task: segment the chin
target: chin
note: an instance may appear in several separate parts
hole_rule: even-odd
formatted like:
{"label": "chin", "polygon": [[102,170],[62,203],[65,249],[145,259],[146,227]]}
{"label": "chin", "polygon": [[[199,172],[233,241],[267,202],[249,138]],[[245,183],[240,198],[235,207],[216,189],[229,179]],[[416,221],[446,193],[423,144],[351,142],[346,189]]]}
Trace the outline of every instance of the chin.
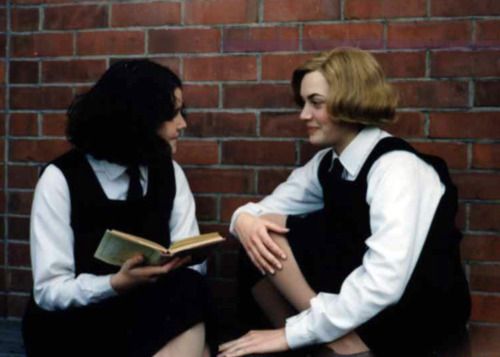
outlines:
{"label": "chin", "polygon": [[175,154],[177,150],[177,146],[176,142],[169,142],[171,149],[172,154]]}

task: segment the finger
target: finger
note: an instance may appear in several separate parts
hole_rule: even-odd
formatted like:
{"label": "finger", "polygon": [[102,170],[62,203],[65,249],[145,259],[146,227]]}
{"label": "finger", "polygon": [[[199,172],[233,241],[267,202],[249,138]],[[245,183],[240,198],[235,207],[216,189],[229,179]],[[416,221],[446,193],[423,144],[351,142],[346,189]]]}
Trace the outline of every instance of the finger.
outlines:
{"label": "finger", "polygon": [[225,351],[227,352],[235,347],[239,346],[243,344],[247,341],[248,337],[248,334],[245,334],[239,338],[227,342],[222,344],[219,346],[219,350],[220,352]]}
{"label": "finger", "polygon": [[276,273],[275,272],[275,271],[262,256],[257,247],[256,246],[252,246],[251,248],[252,254],[253,252],[254,257],[258,262],[262,269],[272,274]]}
{"label": "finger", "polygon": [[277,269],[282,269],[282,265],[276,257],[271,252],[267,247],[264,242],[260,241],[258,241],[257,243],[256,241],[256,246],[260,253],[263,258],[267,260],[267,262],[273,266]]}
{"label": "finger", "polygon": [[258,262],[255,258],[253,254],[250,249],[251,248],[247,248],[246,251],[247,254],[250,259],[256,268],[260,271],[262,275],[265,275],[265,272]]}
{"label": "finger", "polygon": [[282,233],[282,234],[290,232],[289,231],[289,229],[287,228],[270,221],[264,219],[262,220],[267,229],[277,233]]}
{"label": "finger", "polygon": [[166,273],[176,268],[178,264],[181,260],[179,257],[175,257],[175,258],[169,261],[160,267],[162,273]]}
{"label": "finger", "polygon": [[139,254],[140,255],[136,255],[130,258],[123,263],[123,268],[127,270],[129,270],[141,264],[144,260],[144,259],[143,255]]}
{"label": "finger", "polygon": [[262,240],[273,254],[276,256],[283,258],[281,259],[286,259],[287,257],[285,253],[279,245],[271,238],[267,230],[262,232]]}

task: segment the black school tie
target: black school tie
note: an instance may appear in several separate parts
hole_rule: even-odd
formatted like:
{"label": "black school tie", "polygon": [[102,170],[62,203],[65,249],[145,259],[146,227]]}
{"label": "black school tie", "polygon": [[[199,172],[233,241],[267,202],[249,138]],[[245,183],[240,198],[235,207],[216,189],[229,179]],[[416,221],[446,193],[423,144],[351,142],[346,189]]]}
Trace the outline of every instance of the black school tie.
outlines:
{"label": "black school tie", "polygon": [[344,167],[343,166],[338,158],[335,158],[333,162],[332,167],[330,173],[334,178],[339,180],[342,179],[342,175],[344,171]]}
{"label": "black school tie", "polygon": [[138,166],[129,166],[126,171],[129,176],[129,186],[127,194],[127,201],[140,199],[143,195],[143,191],[142,186],[140,182],[140,172]]}

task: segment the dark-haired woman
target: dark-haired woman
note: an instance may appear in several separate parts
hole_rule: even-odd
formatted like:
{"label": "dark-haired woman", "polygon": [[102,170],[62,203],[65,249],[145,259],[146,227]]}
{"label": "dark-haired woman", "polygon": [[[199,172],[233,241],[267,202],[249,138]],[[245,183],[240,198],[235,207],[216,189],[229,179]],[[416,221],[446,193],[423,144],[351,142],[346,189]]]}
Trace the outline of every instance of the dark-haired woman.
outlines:
{"label": "dark-haired woman", "polygon": [[200,357],[208,354],[206,340],[209,309],[203,275],[205,264],[187,267],[189,258],[175,259],[161,266],[142,266],[143,256],[132,257],[119,269],[92,258],[105,229],[115,229],[151,239],[165,246],[180,239],[199,234],[193,197],[182,168],[170,158],[181,130],[186,127],[183,111],[182,85],[178,77],[169,69],[147,60],[131,60],[114,63],[87,93],[76,98],[68,110],[67,136],[74,148],[46,166],[36,187],[31,216],[30,242],[34,283],[33,298],[28,306],[22,325],[27,354],[31,356],[153,356],[187,356]]}
{"label": "dark-haired woman", "polygon": [[397,98],[374,57],[366,51],[352,49],[335,49],[312,58],[294,72],[292,84],[297,101],[302,108],[300,118],[306,125],[310,143],[328,148],[320,151],[305,165],[295,170],[272,194],[261,201],[240,207],[233,215],[231,229],[239,238],[255,269],[249,283],[254,298],[277,329],[265,331],[253,331],[238,339],[222,345],[220,356],[233,357],[256,353],[281,351],[312,345],[322,346],[314,356],[435,356],[456,347],[464,335],[470,307],[468,290],[459,255],[460,233],[454,225],[457,202],[456,192],[443,161],[417,152],[403,140],[395,138],[380,128],[381,124],[394,121]]}

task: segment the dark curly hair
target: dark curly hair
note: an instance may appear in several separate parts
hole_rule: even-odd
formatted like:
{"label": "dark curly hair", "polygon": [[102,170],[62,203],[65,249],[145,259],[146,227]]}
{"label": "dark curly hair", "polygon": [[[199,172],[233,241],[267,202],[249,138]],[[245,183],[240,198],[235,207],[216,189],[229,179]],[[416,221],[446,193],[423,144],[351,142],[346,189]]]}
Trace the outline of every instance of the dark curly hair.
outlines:
{"label": "dark curly hair", "polygon": [[168,68],[148,60],[124,60],[113,64],[87,93],[75,97],[67,112],[68,117],[67,132],[68,140],[73,144],[75,148],[91,155],[98,159],[103,159],[125,166],[141,164],[150,164],[162,157],[170,157],[171,151],[169,144],[159,137],[157,133],[158,129],[162,123],[173,119],[179,110],[176,106],[175,89],[183,87],[177,75]]}

